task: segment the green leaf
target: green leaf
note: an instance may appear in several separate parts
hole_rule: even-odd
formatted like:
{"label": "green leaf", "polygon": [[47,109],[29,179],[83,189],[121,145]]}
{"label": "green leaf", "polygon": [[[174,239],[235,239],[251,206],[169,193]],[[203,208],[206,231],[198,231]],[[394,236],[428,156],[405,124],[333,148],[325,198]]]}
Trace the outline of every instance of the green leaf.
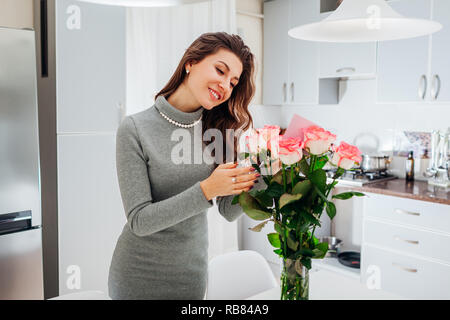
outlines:
{"label": "green leaf", "polygon": [[311,189],[312,185],[310,180],[304,180],[297,183],[292,190],[292,193],[295,194],[301,194],[305,196],[309,191]]}
{"label": "green leaf", "polygon": [[263,208],[272,207],[273,205],[273,198],[266,194],[265,190],[252,190],[248,192],[250,195],[254,197]]}
{"label": "green leaf", "polygon": [[327,202],[327,206],[326,209],[327,215],[331,218],[329,219],[333,219],[336,214],[336,208],[334,203],[330,201],[331,202]]}
{"label": "green leaf", "polygon": [[242,159],[247,159],[250,155],[251,154],[247,152],[243,152],[239,154],[239,158]]}
{"label": "green leaf", "polygon": [[303,217],[306,221],[307,222],[312,225],[320,225],[320,221],[317,219],[311,214],[305,211],[301,211],[300,213],[301,217]]}
{"label": "green leaf", "polygon": [[235,195],[233,199],[231,204],[234,205],[239,203],[239,195]]}
{"label": "green leaf", "polygon": [[281,235],[283,234],[283,231],[281,227],[278,223],[275,223],[274,226],[275,231]]}
{"label": "green leaf", "polygon": [[315,249],[313,250],[314,254],[313,258],[316,259],[320,259],[324,258],[328,250],[328,243],[324,242],[317,244]]}
{"label": "green leaf", "polygon": [[300,172],[304,174],[306,176],[308,176],[310,167],[306,160],[306,158],[302,158],[300,162],[299,169],[300,167]]}
{"label": "green leaf", "polygon": [[267,234],[268,239],[271,245],[276,248],[281,248],[281,242],[278,233],[271,233]]}
{"label": "green leaf", "polygon": [[262,229],[270,220],[267,220],[263,222],[255,226],[256,227],[249,228],[249,230],[256,232],[260,232]]}
{"label": "green leaf", "polygon": [[320,157],[319,157],[314,164],[313,172],[314,171],[320,169],[322,169],[329,160],[327,155],[325,155]]}
{"label": "green leaf", "polygon": [[308,269],[311,269],[311,258],[307,257],[305,257],[300,260],[303,265]]}
{"label": "green leaf", "polygon": [[333,179],[336,179],[343,175],[345,173],[345,169],[339,167],[336,172],[334,176],[333,175]]}
{"label": "green leaf", "polygon": [[271,217],[271,213],[264,210],[259,204],[251,195],[246,192],[242,192],[239,196],[239,203],[241,206],[244,212],[251,218],[255,220],[263,220],[267,219]]}
{"label": "green leaf", "polygon": [[301,193],[295,194],[284,193],[280,198],[280,200],[279,205],[280,209],[286,205],[290,203],[298,200],[303,196]]}
{"label": "green leaf", "polygon": [[309,178],[314,185],[323,193],[326,191],[327,184],[326,183],[327,178],[326,174],[324,170],[320,169],[321,170],[317,170],[310,174]]}
{"label": "green leaf", "polygon": [[273,198],[279,199],[284,193],[283,186],[277,183],[271,183],[266,190],[266,194]]}
{"label": "green leaf", "polygon": [[298,247],[299,243],[300,242],[296,241],[293,240],[289,237],[287,237],[287,243],[288,247],[294,251],[296,251]]}
{"label": "green leaf", "polygon": [[359,196],[357,197],[365,196],[365,194],[364,193],[356,192],[343,192],[345,193],[336,194],[338,195],[333,195],[332,198],[335,199],[346,200],[352,198],[354,196]]}
{"label": "green leaf", "polygon": [[296,253],[296,257],[301,257],[299,256],[308,257],[313,257],[315,255],[313,251],[313,250],[306,248],[304,248],[300,250]]}
{"label": "green leaf", "polygon": [[282,249],[277,249],[273,250],[273,252],[280,256],[282,255]]}
{"label": "green leaf", "polygon": [[[281,185],[283,185],[283,170],[280,170],[273,176],[272,181],[273,182],[275,182]],[[286,173],[286,178],[287,184],[290,184],[291,182],[290,169],[285,169]]]}

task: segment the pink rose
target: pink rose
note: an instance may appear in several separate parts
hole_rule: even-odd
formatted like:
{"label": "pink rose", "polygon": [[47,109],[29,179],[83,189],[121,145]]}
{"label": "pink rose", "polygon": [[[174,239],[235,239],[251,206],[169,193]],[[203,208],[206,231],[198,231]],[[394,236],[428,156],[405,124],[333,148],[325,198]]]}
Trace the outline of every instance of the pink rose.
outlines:
{"label": "pink rose", "polygon": [[309,149],[309,153],[316,155],[322,154],[326,152],[330,149],[331,144],[336,140],[336,135],[332,134],[331,132],[327,131],[320,127],[316,126],[310,126],[304,130],[304,146]]}
{"label": "pink rose", "polygon": [[[290,165],[296,163],[301,160],[303,155],[302,151],[303,145],[301,138],[297,137],[293,137],[289,138],[282,138],[279,142],[279,156],[282,163],[286,165]],[[279,136],[282,137],[284,136]]]}
{"label": "pink rose", "polygon": [[342,141],[340,145],[336,148],[332,158],[331,163],[346,170],[351,169],[356,162],[360,163],[358,162],[362,161],[361,152],[356,146],[350,145]]}
{"label": "pink rose", "polygon": [[279,126],[271,125],[266,125],[262,128],[258,129],[256,129],[259,135],[259,144],[261,148],[266,148],[264,149],[270,150],[269,141],[279,136],[280,131],[280,127]]}
{"label": "pink rose", "polygon": [[252,130],[251,134],[245,137],[246,152],[253,154],[257,154],[259,151],[258,145],[259,143],[259,135],[256,130]]}

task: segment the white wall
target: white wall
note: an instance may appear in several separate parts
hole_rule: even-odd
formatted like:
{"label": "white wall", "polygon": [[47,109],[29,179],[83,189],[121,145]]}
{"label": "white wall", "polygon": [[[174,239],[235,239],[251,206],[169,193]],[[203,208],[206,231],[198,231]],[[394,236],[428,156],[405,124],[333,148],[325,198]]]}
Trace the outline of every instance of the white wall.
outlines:
{"label": "white wall", "polygon": [[0,26],[14,28],[33,28],[33,0],[0,0]]}

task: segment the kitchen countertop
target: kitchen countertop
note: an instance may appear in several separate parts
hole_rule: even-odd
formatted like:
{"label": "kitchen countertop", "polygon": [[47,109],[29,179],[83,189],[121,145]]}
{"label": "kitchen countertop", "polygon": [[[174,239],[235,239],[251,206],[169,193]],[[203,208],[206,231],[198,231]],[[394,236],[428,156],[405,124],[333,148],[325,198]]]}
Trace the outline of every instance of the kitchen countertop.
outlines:
{"label": "kitchen countertop", "polygon": [[353,186],[342,184],[337,185],[336,188],[341,188],[350,189],[356,191],[374,193],[418,200],[450,205],[450,188],[446,188],[429,185],[427,181],[421,181],[417,180],[412,182],[408,182],[404,179],[395,179],[387,181],[372,183],[362,186]]}

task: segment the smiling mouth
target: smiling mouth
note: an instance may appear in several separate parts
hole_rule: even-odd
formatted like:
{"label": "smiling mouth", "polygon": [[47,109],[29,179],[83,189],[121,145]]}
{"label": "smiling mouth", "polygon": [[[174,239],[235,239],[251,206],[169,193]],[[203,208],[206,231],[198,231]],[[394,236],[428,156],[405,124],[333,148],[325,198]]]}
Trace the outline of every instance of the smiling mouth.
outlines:
{"label": "smiling mouth", "polygon": [[209,88],[209,91],[212,96],[213,96],[215,100],[220,100],[221,98],[220,94],[219,94],[215,91]]}

